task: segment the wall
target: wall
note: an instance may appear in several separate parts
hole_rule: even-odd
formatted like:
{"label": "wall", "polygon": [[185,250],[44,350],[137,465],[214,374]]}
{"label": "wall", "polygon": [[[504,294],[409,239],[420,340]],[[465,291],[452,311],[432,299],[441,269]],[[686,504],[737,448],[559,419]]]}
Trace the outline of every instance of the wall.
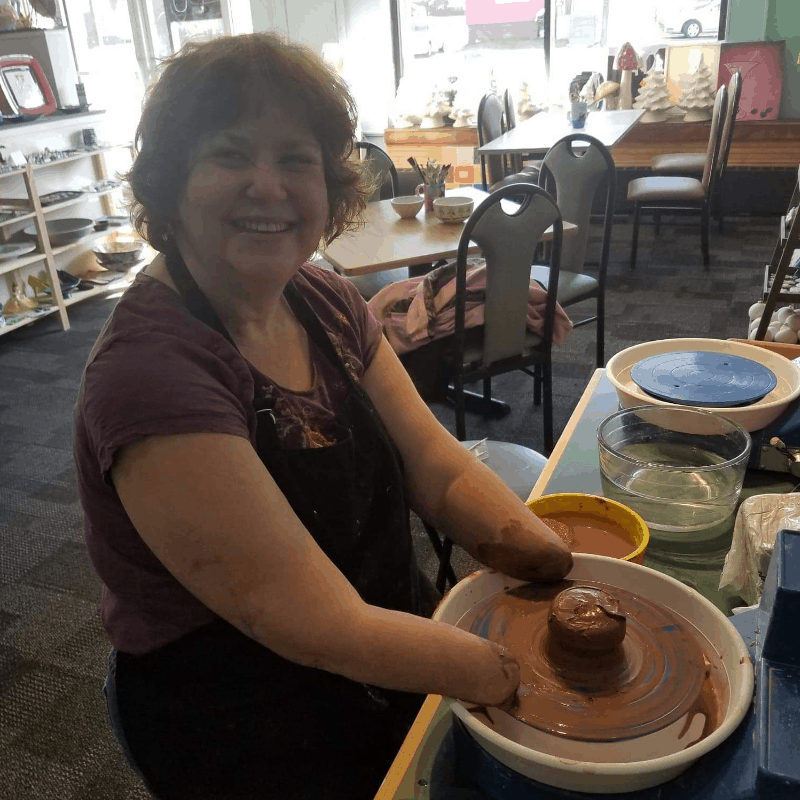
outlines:
{"label": "wall", "polygon": [[784,77],[780,113],[781,118],[800,119],[800,67],[797,62],[800,51],[800,3],[796,0],[769,0],[766,24],[765,39],[772,41],[786,39]]}
{"label": "wall", "polygon": [[274,30],[282,32],[294,40],[308,44],[319,52],[325,42],[340,42],[344,49],[343,76],[351,86],[359,109],[359,123],[365,134],[382,133],[386,127],[394,90],[389,0],[250,0],[254,31]]}

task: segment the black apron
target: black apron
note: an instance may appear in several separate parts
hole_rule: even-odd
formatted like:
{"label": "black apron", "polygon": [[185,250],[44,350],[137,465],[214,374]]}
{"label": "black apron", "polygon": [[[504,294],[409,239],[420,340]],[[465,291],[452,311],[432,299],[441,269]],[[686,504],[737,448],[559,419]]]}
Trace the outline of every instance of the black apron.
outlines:
{"label": "black apron", "polygon": [[[421,703],[421,696],[375,688],[285,660],[219,619],[145,656],[116,653],[115,698],[130,757],[157,797],[163,800],[240,800],[272,798],[371,798],[379,787]],[[311,340],[346,379],[350,391],[336,416],[341,435],[335,444],[321,448],[285,451],[279,442],[270,403],[260,392],[255,396],[257,452],[312,537],[369,604],[421,615],[420,578],[413,552],[400,456],[366,394],[351,377],[318,319],[292,282],[283,293]],[[192,314],[234,343],[180,258],[168,259],[168,270]],[[324,603],[324,586],[315,588]]]}

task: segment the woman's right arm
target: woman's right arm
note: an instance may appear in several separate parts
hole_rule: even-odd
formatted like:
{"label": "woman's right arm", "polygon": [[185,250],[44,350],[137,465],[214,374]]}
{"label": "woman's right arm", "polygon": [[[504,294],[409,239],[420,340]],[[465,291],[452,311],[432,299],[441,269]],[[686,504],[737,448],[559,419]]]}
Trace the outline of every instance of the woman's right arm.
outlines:
{"label": "woman's right arm", "polygon": [[443,694],[484,705],[499,705],[511,698],[519,682],[519,669],[513,657],[497,645],[443,623],[367,605],[306,530],[246,439],[226,434],[201,433],[149,437],[122,448],[112,468],[113,483],[129,517],[146,544],[173,575],[206,606],[247,635],[289,660],[346,676],[360,682],[412,692]]}

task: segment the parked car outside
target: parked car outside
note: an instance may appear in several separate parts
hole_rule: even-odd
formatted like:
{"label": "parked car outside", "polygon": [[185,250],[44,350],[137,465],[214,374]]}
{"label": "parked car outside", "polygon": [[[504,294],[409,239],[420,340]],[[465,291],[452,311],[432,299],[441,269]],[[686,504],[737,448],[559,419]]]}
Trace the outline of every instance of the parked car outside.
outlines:
{"label": "parked car outside", "polygon": [[678,33],[688,38],[695,38],[702,34],[716,34],[719,28],[720,20],[720,10],[721,4],[720,0],[705,0],[705,1],[680,6],[667,12],[661,19],[665,31],[669,33]]}

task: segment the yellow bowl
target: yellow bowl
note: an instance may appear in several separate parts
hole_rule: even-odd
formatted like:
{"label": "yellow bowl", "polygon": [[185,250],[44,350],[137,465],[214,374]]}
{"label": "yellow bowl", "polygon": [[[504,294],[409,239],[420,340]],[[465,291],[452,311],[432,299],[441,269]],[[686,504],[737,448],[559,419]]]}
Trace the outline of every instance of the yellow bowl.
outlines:
{"label": "yellow bowl", "polygon": [[639,564],[643,563],[646,549],[649,543],[650,533],[647,524],[639,514],[622,504],[604,497],[578,493],[560,493],[529,500],[526,504],[534,513],[541,517],[555,512],[570,512],[576,514],[584,513],[596,517],[604,517],[622,527],[633,550],[622,559]]}

